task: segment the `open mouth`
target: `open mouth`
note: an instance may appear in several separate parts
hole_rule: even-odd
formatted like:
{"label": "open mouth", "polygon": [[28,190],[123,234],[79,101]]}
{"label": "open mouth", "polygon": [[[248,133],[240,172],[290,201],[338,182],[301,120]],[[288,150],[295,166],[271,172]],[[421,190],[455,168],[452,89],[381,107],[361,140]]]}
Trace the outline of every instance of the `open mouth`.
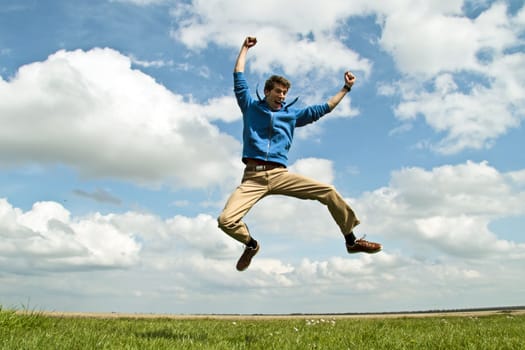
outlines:
{"label": "open mouth", "polygon": [[276,100],[272,101],[273,103],[272,102],[273,106],[271,107],[280,108],[282,106],[282,102],[284,101],[279,100]]}

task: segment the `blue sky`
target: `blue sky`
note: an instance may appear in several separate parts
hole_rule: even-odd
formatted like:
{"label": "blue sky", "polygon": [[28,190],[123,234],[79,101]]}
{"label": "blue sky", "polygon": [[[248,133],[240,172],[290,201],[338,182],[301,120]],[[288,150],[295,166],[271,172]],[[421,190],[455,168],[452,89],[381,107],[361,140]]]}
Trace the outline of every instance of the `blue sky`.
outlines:
{"label": "blue sky", "polygon": [[[523,122],[525,115],[525,10],[523,1],[421,1],[411,0],[375,1],[222,1],[120,0],[69,1],[3,0],[0,9],[0,305],[48,310],[165,313],[274,313],[371,312],[524,305],[525,164]],[[341,235],[322,204],[281,197],[267,198],[255,206],[245,219],[263,248],[245,273],[236,272],[235,263],[244,248],[217,229],[216,219],[229,195],[241,179],[241,116],[232,92],[232,70],[239,48],[247,34],[258,37],[258,45],[249,51],[246,73],[252,92],[272,73],[283,74],[293,82],[289,97],[299,96],[301,105],[324,102],[341,88],[345,69],[356,73],[357,83],[337,109],[314,124],[298,130],[290,154],[290,169],[335,185],[363,221],[355,233],[384,244],[383,252],[373,255],[347,255]]]}

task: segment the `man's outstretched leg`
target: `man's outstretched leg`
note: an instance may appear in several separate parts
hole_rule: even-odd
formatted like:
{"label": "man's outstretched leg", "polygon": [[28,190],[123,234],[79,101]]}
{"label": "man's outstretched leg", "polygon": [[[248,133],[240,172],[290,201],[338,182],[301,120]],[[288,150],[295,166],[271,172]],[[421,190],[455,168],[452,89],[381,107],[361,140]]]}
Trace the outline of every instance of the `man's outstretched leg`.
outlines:
{"label": "man's outstretched leg", "polygon": [[382,248],[381,244],[367,241],[363,238],[357,239],[352,231],[360,222],[352,209],[332,185],[325,184],[298,174],[290,173],[285,169],[281,169],[272,174],[269,181],[271,189],[270,194],[278,194],[290,196],[302,199],[316,200],[327,206],[328,210],[339,227],[345,238],[346,249],[348,253],[356,253],[360,252],[369,253],[378,253]]}

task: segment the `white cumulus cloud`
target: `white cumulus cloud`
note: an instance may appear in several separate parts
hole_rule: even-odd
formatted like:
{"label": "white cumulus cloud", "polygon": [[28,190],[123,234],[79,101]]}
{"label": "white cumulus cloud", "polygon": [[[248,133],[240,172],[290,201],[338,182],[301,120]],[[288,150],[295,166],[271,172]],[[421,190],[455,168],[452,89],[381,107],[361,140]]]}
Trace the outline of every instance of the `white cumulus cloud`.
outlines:
{"label": "white cumulus cloud", "polygon": [[16,271],[21,268],[31,267],[35,270],[67,270],[128,267],[138,263],[141,246],[131,232],[121,230],[108,222],[104,216],[95,215],[84,218],[71,218],[69,211],[56,202],[36,202],[30,211],[24,212],[14,207],[5,199],[0,199],[0,258],[8,261],[8,271]]}
{"label": "white cumulus cloud", "polygon": [[502,174],[485,162],[478,163],[467,162],[454,166],[449,165],[435,168],[429,171],[415,167],[408,168],[393,172],[390,185],[365,194],[357,200],[358,213],[363,213],[362,221],[363,229],[396,240],[409,240],[429,251],[435,250],[450,255],[467,257],[504,256],[517,258],[525,256],[525,244],[520,242],[517,237],[513,240],[503,239],[490,229],[490,223],[498,219],[514,216],[525,216],[525,193],[513,183],[511,174]]}
{"label": "white cumulus cloud", "polygon": [[[525,87],[524,54],[514,49],[521,45],[520,34],[523,30],[520,12],[515,15],[509,14],[506,4],[497,1],[473,19],[464,15],[461,8],[400,7],[384,14],[383,30],[380,44],[391,54],[399,69],[405,75],[398,84],[401,101],[395,109],[396,116],[403,121],[421,117],[438,133],[443,133],[444,137],[434,143],[424,140],[420,143],[442,154],[455,154],[467,149],[482,149],[491,147],[497,138],[520,125],[525,115]],[[406,2],[406,6],[413,6],[412,2]],[[389,87],[382,86],[383,91],[387,91]]]}
{"label": "white cumulus cloud", "polygon": [[66,164],[85,176],[100,178],[115,178],[143,184],[168,184],[175,187],[199,187],[222,183],[237,176],[240,145],[234,138],[222,132],[208,120],[231,118],[226,116],[235,107],[233,99],[216,99],[207,104],[199,105],[171,92],[144,73],[131,69],[130,59],[111,49],[93,49],[89,51],[58,51],[46,60],[21,67],[14,78],[9,81],[0,80],[0,93],[3,97],[0,103],[0,165],[9,166],[34,163],[51,164]]}

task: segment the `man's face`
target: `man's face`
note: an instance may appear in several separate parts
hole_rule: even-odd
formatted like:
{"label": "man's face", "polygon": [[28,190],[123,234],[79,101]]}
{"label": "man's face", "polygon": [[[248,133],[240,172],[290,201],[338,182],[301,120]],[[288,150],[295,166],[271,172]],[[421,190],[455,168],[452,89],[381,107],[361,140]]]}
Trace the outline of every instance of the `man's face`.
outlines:
{"label": "man's face", "polygon": [[272,110],[280,110],[285,99],[288,91],[287,87],[281,84],[277,83],[275,83],[273,89],[271,90],[265,90],[265,94],[266,100],[269,106]]}

